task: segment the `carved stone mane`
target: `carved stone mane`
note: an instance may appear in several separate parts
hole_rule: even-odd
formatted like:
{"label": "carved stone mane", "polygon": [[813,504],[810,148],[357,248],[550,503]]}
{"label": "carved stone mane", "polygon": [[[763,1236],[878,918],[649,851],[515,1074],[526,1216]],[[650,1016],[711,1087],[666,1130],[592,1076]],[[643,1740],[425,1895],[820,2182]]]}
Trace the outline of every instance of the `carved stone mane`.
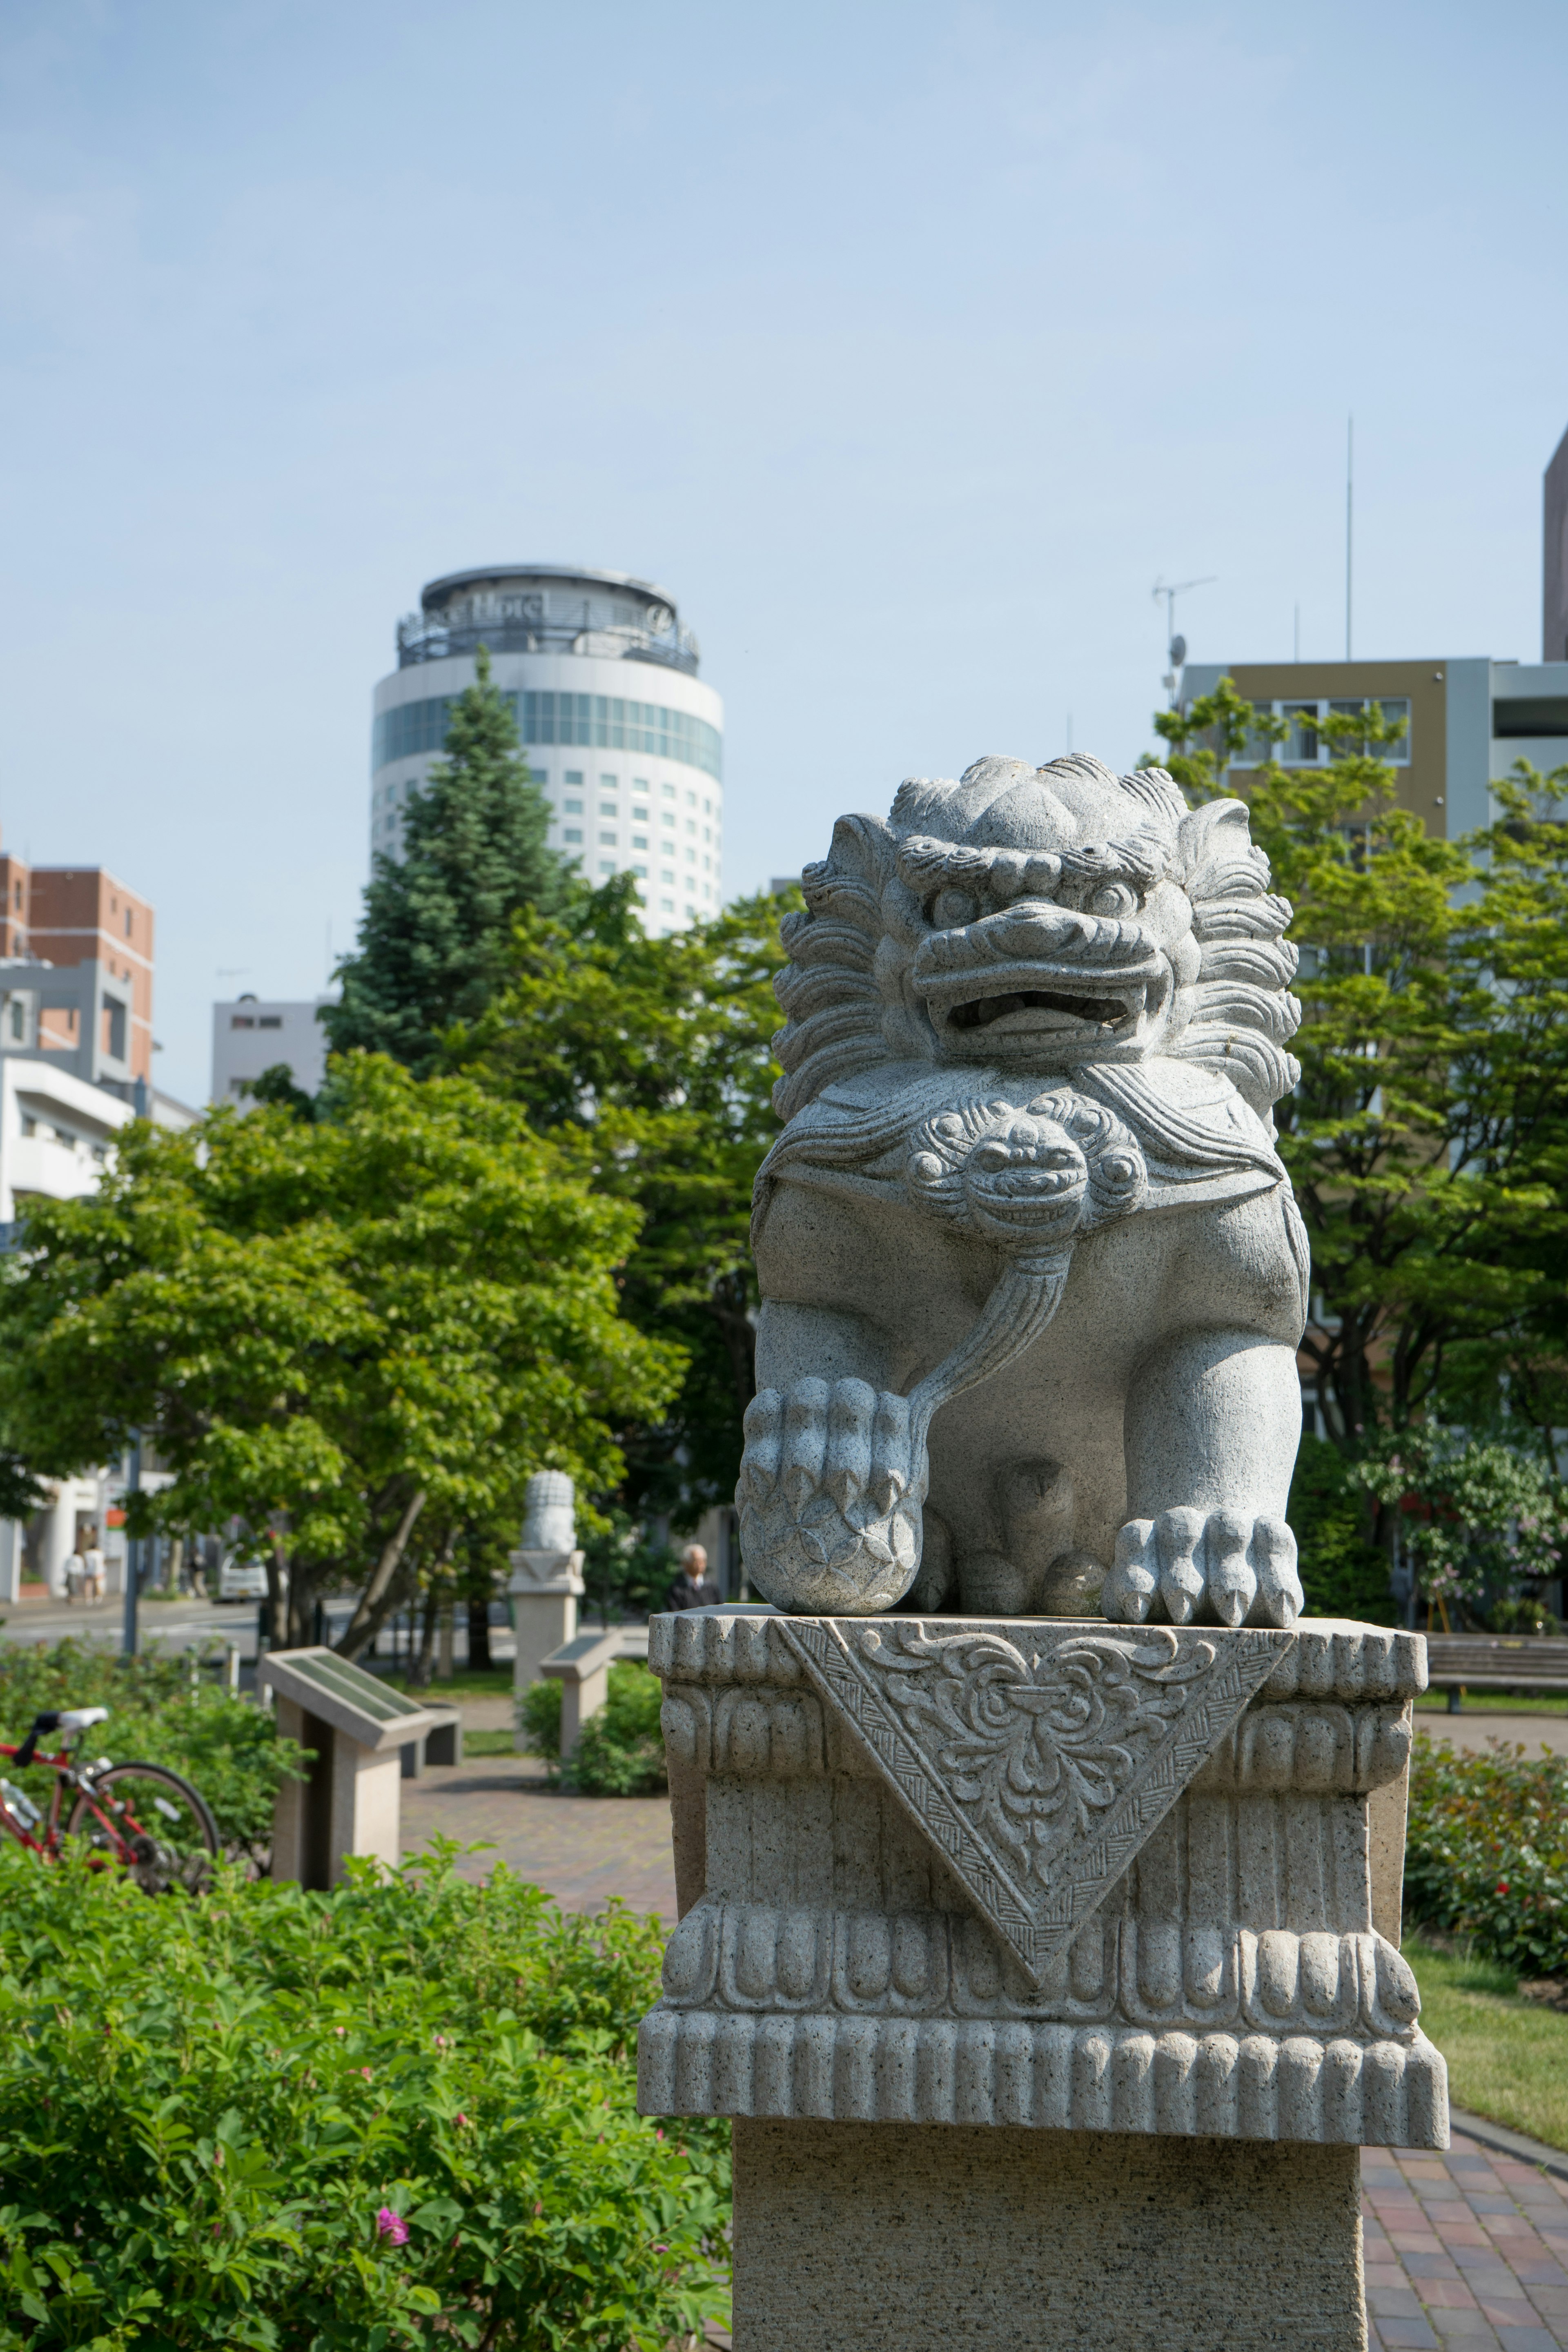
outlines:
{"label": "carved stone mane", "polygon": [[[1174,986],[1159,1052],[1226,1076],[1261,1118],[1296,1083],[1300,1068],[1287,1048],[1300,1014],[1289,989],[1297,953],[1282,938],[1289,906],[1268,890],[1268,861],[1249,841],[1245,803],[1225,799],[1189,812],[1172,777],[1156,768],[1118,776],[1097,759],[1075,753],[1038,768],[994,757],[977,761],[958,783],[907,780],[887,821],[861,814],[838,820],[827,858],[806,867],[802,881],[809,912],[787,917],[782,931],[791,967],[775,984],[787,1022],[773,1042],[785,1073],[774,1090],[774,1108],[788,1120],[829,1086],[889,1063],[935,1063],[940,1052],[927,997],[915,982],[937,978],[942,952],[929,913],[947,898],[983,891],[1005,904],[1045,895],[1092,917],[1099,904],[1162,880],[1175,884],[1191,906],[1187,940],[1173,941]],[[1113,917],[1082,921],[1068,946],[1103,968],[1148,950],[1139,925]]]}

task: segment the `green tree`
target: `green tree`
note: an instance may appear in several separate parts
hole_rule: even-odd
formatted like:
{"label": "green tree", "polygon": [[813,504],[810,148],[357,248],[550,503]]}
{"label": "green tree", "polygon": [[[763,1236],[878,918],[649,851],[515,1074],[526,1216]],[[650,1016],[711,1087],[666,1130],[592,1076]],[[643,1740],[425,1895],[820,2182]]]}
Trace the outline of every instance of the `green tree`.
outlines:
{"label": "green tree", "polygon": [[[1276,1108],[1281,1147],[1311,1239],[1314,1305],[1304,1343],[1334,1443],[1353,1455],[1427,1412],[1461,1412],[1472,1427],[1511,1412],[1514,1437],[1532,1440],[1563,1416],[1564,1185],[1568,1173],[1568,973],[1561,951],[1568,914],[1568,828],[1557,815],[1563,782],[1524,768],[1497,790],[1504,812],[1497,824],[1462,841],[1443,841],[1396,803],[1386,749],[1400,730],[1377,709],[1333,714],[1322,723],[1332,757],[1318,769],[1286,769],[1277,756],[1281,723],[1252,710],[1227,679],[1185,711],[1159,714],[1173,772],[1194,802],[1233,790],[1248,803],[1253,832],[1295,914],[1289,936],[1300,949],[1300,1085]],[[1249,743],[1259,764],[1238,772],[1232,764]]]}
{"label": "green tree", "polygon": [[563,1468],[589,1491],[615,1486],[623,1474],[615,1429],[660,1412],[681,1381],[679,1348],[645,1335],[620,1313],[616,1275],[637,1233],[636,1205],[595,1193],[562,1152],[531,1130],[521,1109],[457,1076],[420,1081],[386,1058],[355,1055],[335,1060],[319,1116],[310,1123],[280,1106],[216,1110],[181,1134],[132,1124],[97,1195],[31,1206],[22,1247],[0,1262],[0,1425],[31,1468],[54,1476],[115,1456],[140,1429],[174,1475],[169,1486],[137,1498],[132,1532],[246,1522],[266,1549],[290,1642],[310,1639],[313,1598],[349,1586],[359,1597],[342,1647],[353,1655],[426,1577],[450,1577],[465,1559],[490,1559],[516,1529],[526,1476],[542,1465]]}
{"label": "green tree", "polygon": [[515,923],[509,982],[478,1021],[452,1033],[447,1047],[455,1067],[517,1105],[595,1192],[636,1206],[643,1222],[619,1279],[624,1310],[643,1332],[678,1342],[687,1358],[683,1383],[665,1412],[628,1417],[616,1433],[627,1467],[619,1500],[635,1518],[672,1511],[687,1518],[732,1494],[742,1450],[742,1416],[754,1391],[754,1319],[758,1297],[747,1238],[754,1173],[780,1127],[769,1098],[779,1072],[770,1041],[781,1020],[770,981],[784,961],[778,924],[796,895],[741,900],[717,920],[658,940],[643,933],[629,877],[620,877],[560,919],[526,908]]}
{"label": "green tree", "polygon": [[454,699],[443,758],[407,803],[401,862],[377,854],[365,900],[357,950],[338,967],[342,998],[321,1013],[332,1049],[381,1051],[426,1076],[439,1059],[439,1034],[453,1023],[479,1015],[506,976],[511,920],[524,906],[553,910],[563,906],[574,887],[563,862],[546,846],[550,808],[530,776],[509,698],[492,683],[489,650],[479,648],[476,682]]}

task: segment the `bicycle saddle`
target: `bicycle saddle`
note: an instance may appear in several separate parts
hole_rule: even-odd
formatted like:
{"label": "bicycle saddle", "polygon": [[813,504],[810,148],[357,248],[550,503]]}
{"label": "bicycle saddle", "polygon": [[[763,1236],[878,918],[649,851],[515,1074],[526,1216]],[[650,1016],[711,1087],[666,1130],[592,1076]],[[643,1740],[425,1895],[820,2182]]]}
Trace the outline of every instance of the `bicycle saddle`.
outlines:
{"label": "bicycle saddle", "polygon": [[16,1752],[15,1764],[23,1769],[33,1761],[40,1736],[45,1733],[58,1730],[74,1734],[108,1718],[110,1711],[104,1707],[91,1707],[82,1709],[41,1711],[37,1715],[22,1745]]}

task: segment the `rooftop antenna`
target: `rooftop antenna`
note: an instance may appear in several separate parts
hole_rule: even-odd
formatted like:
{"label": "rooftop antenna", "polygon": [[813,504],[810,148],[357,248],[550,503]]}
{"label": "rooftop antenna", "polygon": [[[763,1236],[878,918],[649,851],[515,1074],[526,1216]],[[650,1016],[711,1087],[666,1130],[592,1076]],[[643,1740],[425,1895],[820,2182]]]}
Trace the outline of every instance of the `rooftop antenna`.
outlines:
{"label": "rooftop antenna", "polygon": [[1184,666],[1187,648],[1184,638],[1174,635],[1174,606],[1177,596],[1206,584],[1213,584],[1218,575],[1207,575],[1179,583],[1166,583],[1158,578],[1152,592],[1154,601],[1164,599],[1166,606],[1166,631],[1169,670],[1161,682],[1170,697],[1170,708],[1176,708],[1178,675]]}
{"label": "rooftop antenna", "polygon": [[1345,522],[1345,657],[1348,664],[1352,658],[1352,564],[1353,544],[1353,412],[1347,418],[1346,499]]}

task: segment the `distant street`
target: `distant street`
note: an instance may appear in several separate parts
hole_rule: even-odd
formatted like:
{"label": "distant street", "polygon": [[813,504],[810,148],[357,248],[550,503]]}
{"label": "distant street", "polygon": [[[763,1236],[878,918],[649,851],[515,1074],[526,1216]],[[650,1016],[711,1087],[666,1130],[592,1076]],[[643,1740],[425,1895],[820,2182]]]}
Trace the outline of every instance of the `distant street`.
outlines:
{"label": "distant street", "polygon": [[[253,1664],[257,1654],[258,1610],[255,1601],[222,1604],[184,1596],[174,1601],[142,1600],[140,1610],[140,1646],[166,1648],[179,1653],[192,1643],[231,1643],[237,1648],[242,1664]],[[118,1596],[94,1605],[70,1604],[56,1600],[0,1603],[0,1642],[54,1643],[68,1637],[121,1645],[124,1601]],[[491,1657],[496,1664],[509,1663],[513,1655],[513,1635],[507,1626],[490,1627]],[[405,1651],[407,1637],[391,1628],[384,1630],[376,1646],[377,1658],[389,1664]],[[348,1621],[353,1603],[346,1600],[327,1604],[329,1639],[336,1639]],[[468,1664],[467,1620],[459,1612],[454,1630],[454,1664]]]}

